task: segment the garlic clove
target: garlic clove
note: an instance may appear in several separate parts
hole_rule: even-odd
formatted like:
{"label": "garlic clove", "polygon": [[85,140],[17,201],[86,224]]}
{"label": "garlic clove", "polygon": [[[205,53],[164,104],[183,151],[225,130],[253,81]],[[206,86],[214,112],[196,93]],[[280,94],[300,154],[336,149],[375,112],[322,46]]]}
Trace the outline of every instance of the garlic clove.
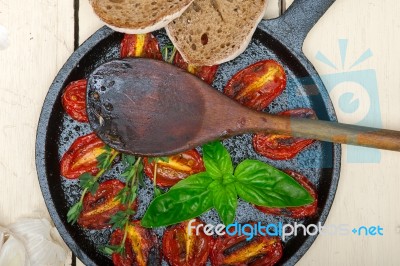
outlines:
{"label": "garlic clove", "polygon": [[15,237],[8,231],[5,229],[0,228],[2,241],[2,245],[0,251],[0,265],[15,266],[28,266],[30,265],[26,250],[22,241]]}
{"label": "garlic clove", "polygon": [[22,218],[11,224],[8,227],[9,230],[23,237],[27,237],[30,235],[41,235],[47,239],[51,239],[50,234],[51,225],[49,221],[45,219]]}
{"label": "garlic clove", "polygon": [[0,228],[0,251],[2,249],[3,243],[4,241],[5,243],[5,232],[3,232]]}
{"label": "garlic clove", "polygon": [[69,258],[71,252],[69,250],[60,238],[52,231],[56,230],[47,219],[27,218],[23,218],[8,226],[10,230],[16,235],[21,237],[23,240],[32,265],[64,265]]}

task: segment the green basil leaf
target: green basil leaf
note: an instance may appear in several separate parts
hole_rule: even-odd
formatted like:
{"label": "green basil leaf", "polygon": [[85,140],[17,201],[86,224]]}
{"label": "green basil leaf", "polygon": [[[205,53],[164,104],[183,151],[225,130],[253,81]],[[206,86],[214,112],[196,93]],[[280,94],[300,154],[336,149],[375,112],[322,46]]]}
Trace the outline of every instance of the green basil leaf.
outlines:
{"label": "green basil leaf", "polygon": [[162,195],[164,192],[160,189],[158,187],[154,187],[154,197],[158,197]]}
{"label": "green basil leaf", "polygon": [[213,201],[214,208],[215,208],[224,224],[227,225],[233,223],[236,215],[236,211],[238,202],[236,189],[235,188],[235,184],[231,184],[224,186],[225,185],[215,186],[212,191]]}
{"label": "green basil leaf", "polygon": [[173,186],[170,190],[180,189],[182,188],[201,189],[206,190],[208,187],[213,181],[213,180],[209,175],[207,172],[202,172],[190,176],[182,180]]}
{"label": "green basil leaf", "polygon": [[296,207],[311,204],[314,200],[308,191],[289,175],[265,163],[255,160],[245,160],[236,167],[235,174],[237,181],[235,185],[237,193],[242,199],[255,205],[271,207]]}
{"label": "green basil leaf", "polygon": [[233,174],[233,167],[231,158],[229,153],[226,149],[221,142],[217,141],[202,146],[203,154],[203,158],[206,170],[213,179],[218,179],[222,178],[223,174]]}
{"label": "green basil leaf", "polygon": [[226,185],[236,182],[236,177],[232,174],[224,174],[222,178],[222,184]]}
{"label": "green basil leaf", "polygon": [[145,227],[150,228],[172,225],[181,222],[194,218],[209,210],[212,206],[212,197],[211,192],[205,189],[193,188],[181,188],[168,191],[168,192],[154,199],[151,203],[141,221],[141,225]]}

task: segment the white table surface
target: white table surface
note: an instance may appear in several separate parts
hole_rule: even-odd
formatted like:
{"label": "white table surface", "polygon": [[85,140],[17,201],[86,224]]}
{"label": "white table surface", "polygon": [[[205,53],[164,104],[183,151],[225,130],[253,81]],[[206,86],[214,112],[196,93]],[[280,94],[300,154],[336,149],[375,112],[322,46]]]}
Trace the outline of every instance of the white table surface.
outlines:
{"label": "white table surface", "polygon": [[[0,225],[6,225],[21,216],[28,216],[38,209],[48,215],[40,190],[35,167],[34,149],[37,123],[46,93],[55,75],[74,50],[74,14],[73,1],[61,0],[0,0],[0,25],[5,27],[9,32],[9,48],[0,51],[0,161]],[[384,128],[400,130],[400,21],[399,17],[400,3],[395,0],[338,0],[317,24],[307,37],[303,49],[306,55],[322,76],[352,71],[370,69],[376,72],[379,99],[371,99],[379,108],[381,113],[370,126],[381,121]],[[351,163],[347,161],[348,147],[343,144],[343,155],[340,181],[335,200],[326,224],[347,224],[355,226],[365,226],[379,225],[384,228],[384,236],[320,236],[297,265],[400,265],[400,192],[400,153],[381,151],[381,161],[377,163]],[[81,0],[79,14],[79,44],[103,25],[92,13],[86,0]],[[348,123],[362,119],[362,115],[357,113],[351,116],[342,111],[338,99],[340,95],[336,94],[332,96],[340,121]],[[347,61],[342,69],[338,43],[339,39],[348,39]],[[349,70],[350,63],[354,62],[362,53],[370,48],[373,56],[361,64]],[[339,67],[334,69],[316,59],[317,52],[322,53]],[[279,9],[276,0],[272,0],[267,13],[269,17],[276,15]],[[351,89],[352,84],[347,84],[344,89]],[[360,101],[361,108],[365,102]]]}

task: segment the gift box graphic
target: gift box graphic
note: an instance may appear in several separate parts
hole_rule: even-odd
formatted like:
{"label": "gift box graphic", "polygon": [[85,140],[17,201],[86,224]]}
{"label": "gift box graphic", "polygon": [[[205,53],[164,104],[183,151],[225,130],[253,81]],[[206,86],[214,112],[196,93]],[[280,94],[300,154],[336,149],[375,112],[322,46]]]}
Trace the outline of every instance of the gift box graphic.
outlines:
{"label": "gift box graphic", "polygon": [[[372,52],[368,49],[350,66],[348,71],[341,71],[336,73],[321,75],[322,80],[329,93],[336,110],[339,119],[347,123],[358,125],[378,128],[382,128],[381,112],[379,102],[378,84],[375,70],[371,69],[352,71],[352,68],[359,65],[372,56]],[[347,149],[346,159],[348,163],[379,163],[381,159],[381,154],[379,150],[349,145]],[[339,46],[341,56],[342,68],[345,69],[345,64],[347,52],[347,46],[348,40],[340,39]],[[316,56],[316,59],[330,66],[337,71],[336,65],[319,51]]]}

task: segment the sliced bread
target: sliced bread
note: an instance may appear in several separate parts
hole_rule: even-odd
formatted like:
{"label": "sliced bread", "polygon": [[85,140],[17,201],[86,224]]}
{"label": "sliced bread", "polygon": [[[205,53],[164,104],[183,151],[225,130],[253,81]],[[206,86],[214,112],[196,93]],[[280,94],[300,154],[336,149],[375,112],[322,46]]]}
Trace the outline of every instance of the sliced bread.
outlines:
{"label": "sliced bread", "polygon": [[219,64],[234,59],[246,49],[257,26],[263,17],[267,2],[266,0],[196,0],[186,10],[181,16],[174,20],[166,27],[168,35],[185,60],[191,64],[198,65],[212,65]]}
{"label": "sliced bread", "polygon": [[193,1],[194,0],[89,0],[95,13],[111,28],[117,31],[132,34],[141,34],[150,32],[164,27],[174,19],[180,16]]}

